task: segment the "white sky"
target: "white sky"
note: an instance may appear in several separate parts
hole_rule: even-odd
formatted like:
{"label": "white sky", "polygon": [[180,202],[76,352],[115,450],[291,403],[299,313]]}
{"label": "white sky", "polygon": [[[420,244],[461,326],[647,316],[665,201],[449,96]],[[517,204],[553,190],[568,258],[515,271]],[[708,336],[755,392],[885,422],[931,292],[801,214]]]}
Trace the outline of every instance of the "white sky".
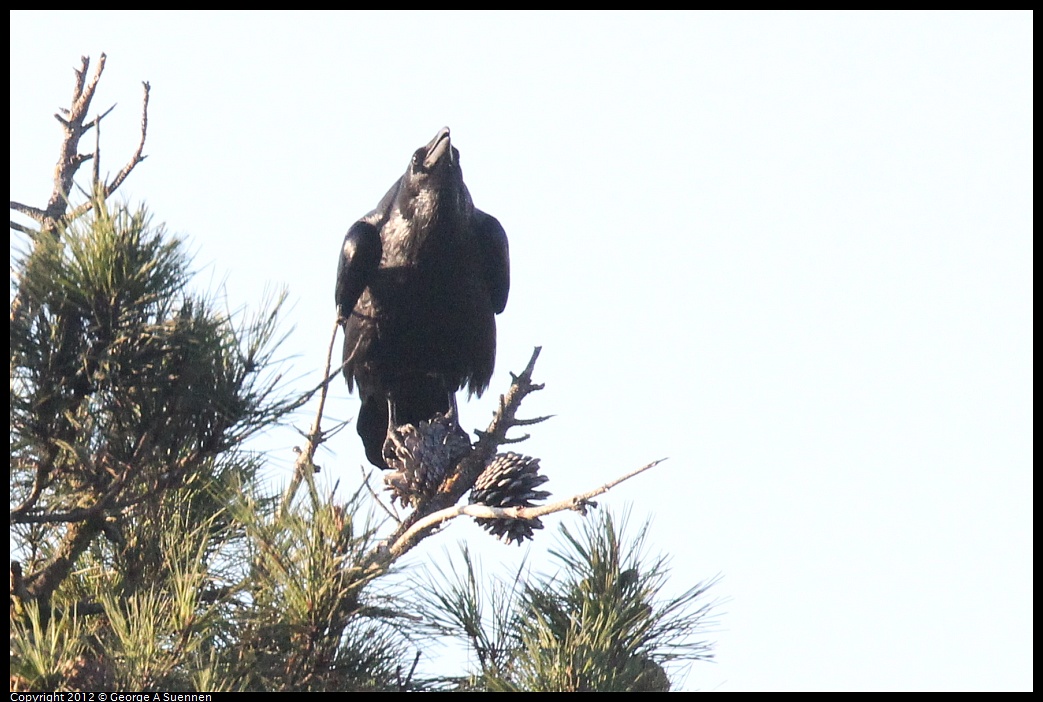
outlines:
{"label": "white sky", "polygon": [[[60,135],[52,114],[68,101],[79,56],[109,54],[95,109],[119,106],[102,125],[103,170],[116,173],[136,144],[142,79],[152,83],[147,159],[120,191],[189,240],[204,287],[225,283],[230,307],[255,306],[267,285],[288,287],[293,331],[283,348],[292,387],[302,390],[318,380],[333,319],[333,282],[340,239],[402,173],[413,150],[449,124],[476,206],[498,217],[510,237],[513,288],[500,324],[498,365],[490,393],[463,406],[464,427],[485,426],[494,401],[537,344],[545,347],[535,374],[548,388],[527,401],[523,414],[555,414],[522,449],[540,458],[557,496],[583,491],[658,457],[671,460],[613,491],[601,504],[653,518],[652,545],[673,557],[675,593],[720,571],[723,605],[715,664],[694,665],[684,685],[690,689],[1030,689],[1032,685],[1032,13],[599,14],[116,13],[93,11],[11,13],[11,198],[41,206],[49,193]],[[466,525],[458,524],[420,548],[419,562],[464,539],[481,548],[487,571],[506,570],[522,556]],[[364,457],[351,427],[318,458],[327,477],[355,486]],[[290,431],[270,436],[273,478],[287,479],[297,438]],[[539,537],[532,559],[538,567],[560,521],[578,526],[578,515],[557,515]],[[351,418],[358,403],[337,383],[329,416]],[[303,429],[315,409],[294,419]]]}

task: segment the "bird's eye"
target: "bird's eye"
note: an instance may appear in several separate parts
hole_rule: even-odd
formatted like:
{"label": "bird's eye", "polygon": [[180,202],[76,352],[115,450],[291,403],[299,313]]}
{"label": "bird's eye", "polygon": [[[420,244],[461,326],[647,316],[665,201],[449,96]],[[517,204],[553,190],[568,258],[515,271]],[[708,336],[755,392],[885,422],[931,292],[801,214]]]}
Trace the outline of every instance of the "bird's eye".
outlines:
{"label": "bird's eye", "polygon": [[415,151],[412,157],[411,163],[414,167],[422,163],[425,156],[425,148],[420,148]]}

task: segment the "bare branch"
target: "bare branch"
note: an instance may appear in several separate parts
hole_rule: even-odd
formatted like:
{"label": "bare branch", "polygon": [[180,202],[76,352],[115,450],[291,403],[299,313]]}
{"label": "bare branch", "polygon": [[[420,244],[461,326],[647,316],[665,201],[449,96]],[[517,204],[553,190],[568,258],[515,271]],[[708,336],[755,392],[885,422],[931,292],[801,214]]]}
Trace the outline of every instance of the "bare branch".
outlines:
{"label": "bare branch", "polygon": [[421,656],[421,651],[417,650],[412,666],[404,682],[401,677],[401,667],[400,665],[396,671],[396,675],[399,683],[399,692],[407,692]]}
{"label": "bare branch", "polygon": [[406,543],[425,530],[436,527],[449,520],[463,515],[479,518],[519,519],[526,520],[532,519],[545,515],[566,510],[583,511],[592,498],[605,493],[617,485],[660,464],[664,459],[659,459],[628,473],[593,490],[583,493],[549,504],[536,507],[522,507],[498,508],[475,504],[458,505],[430,514],[412,525],[388,549],[390,553],[395,554],[400,543]]}
{"label": "bare branch", "polygon": [[92,189],[96,189],[100,181],[100,123],[101,117],[99,116],[93,121],[97,126],[95,133],[95,147],[93,156],[92,171],[92,182],[91,180]]}
{"label": "bare branch", "polygon": [[83,70],[77,73],[77,93],[74,99],[74,105],[73,110],[75,113],[77,107],[81,107],[81,111],[85,113],[89,106],[91,100],[92,100],[102,73],[104,69],[107,57],[105,53],[101,53],[99,57],[99,61],[94,75],[89,85],[83,90],[83,82],[89,62],[88,57],[82,57],[83,65]]}
{"label": "bare branch", "polygon": [[76,171],[83,161],[78,154],[79,140],[84,130],[83,125],[105,65],[106,56],[103,52],[99,57],[99,61],[90,83],[85,86],[86,75],[89,64],[89,58],[85,56],[81,58],[81,69],[75,71],[76,77],[72,102],[67,113],[68,119],[55,115],[62,124],[65,135],[61,146],[59,159],[55,171],[55,180],[53,189],[44,213],[44,217],[40,222],[53,236],[57,236],[56,224],[63,216],[68,206],[67,195],[71,190]]}
{"label": "bare branch", "polygon": [[386,505],[379,495],[371,487],[369,479],[372,472],[366,474],[363,469],[363,479],[365,487],[373,499],[395,523],[401,523],[401,519],[394,508],[394,502],[390,507]]}
{"label": "bare branch", "polygon": [[76,169],[85,162],[93,159],[95,154],[77,154],[73,159],[73,165]]}
{"label": "bare branch", "polygon": [[114,193],[126,178],[134,167],[146,158],[142,153],[147,135],[148,117],[148,108],[150,89],[150,85],[147,81],[142,83],[144,90],[141,123],[141,136],[137,148],[132,157],[112,182],[106,185],[105,196],[107,197]]}
{"label": "bare branch", "polygon": [[10,592],[12,597],[16,597],[23,601],[29,601],[30,596],[25,586],[21,563],[16,560],[12,560],[10,564]]}
{"label": "bare branch", "polygon": [[519,437],[507,438],[502,439],[498,443],[498,445],[507,445],[512,444],[521,443],[531,438],[531,434],[525,434]]}
{"label": "bare branch", "polygon": [[[82,93],[90,60],[88,56],[81,56],[81,68],[78,70],[73,69],[76,76],[74,84],[74,89],[71,103],[74,107]],[[103,53],[100,58],[100,62],[99,73],[104,64],[106,56]],[[67,115],[70,111],[63,110]]]}
{"label": "bare branch", "polygon": [[[10,566],[10,593],[12,600],[16,599],[24,603],[31,601],[32,597],[25,583],[20,562],[12,559]],[[104,613],[104,606],[100,603],[81,600],[72,606],[77,615],[92,615]],[[56,614],[62,616],[62,610],[56,610]]]}
{"label": "bare branch", "polygon": [[99,509],[90,519],[70,524],[61,543],[47,565],[25,578],[29,597],[44,604],[48,603],[53,592],[71,571],[76,560],[85,551],[96,536],[102,531],[104,520]]}
{"label": "bare branch", "polygon": [[26,226],[11,220],[10,223],[10,228],[14,230],[28,235],[34,238],[38,232],[37,231]]}
{"label": "bare branch", "polygon": [[[72,190],[76,172],[85,161],[93,158],[95,162],[94,177],[98,179],[100,147],[96,139],[95,154],[80,154],[78,150],[81,136],[92,127],[97,127],[112,108],[90,121],[86,121],[90,106],[105,66],[106,56],[103,52],[100,56],[93,77],[87,82],[90,59],[85,56],[81,57],[81,66],[76,70],[72,100],[68,109],[60,108],[60,114],[54,115],[62,126],[63,136],[55,169],[52,191],[44,208],[29,207],[12,201],[11,209],[29,217],[40,225],[40,233],[47,233],[57,239],[59,235],[59,224],[79,216],[91,208],[91,202],[84,203],[70,212],[69,194]],[[139,145],[131,159],[110,183],[103,188],[102,194],[106,199],[119,187],[137,164],[144,160],[142,153],[146,137],[149,85],[146,81]],[[11,318],[12,323],[29,313],[29,306],[20,284],[11,304]],[[11,229],[32,235],[36,234],[26,226],[13,222]]]}
{"label": "bare branch", "polygon": [[478,477],[495,455],[499,445],[512,442],[506,438],[507,431],[516,424],[515,416],[523,399],[529,394],[544,387],[532,382],[532,372],[542,348],[536,347],[526,367],[520,375],[512,375],[514,381],[506,394],[500,397],[499,408],[488,428],[483,432],[479,432],[479,440],[470,453],[457,464],[454,476],[441,486],[438,493],[420,504],[399,526],[391,536],[369,554],[366,561],[368,568],[383,569],[420,542],[436,525],[431,524],[414,530],[413,526],[432,514],[453,507],[474,484]]}
{"label": "bare branch", "polygon": [[534,418],[526,419],[514,419],[514,426],[529,426],[544,422],[554,417],[556,415],[547,415]]}
{"label": "bare branch", "polygon": [[20,514],[17,518],[12,520],[16,523],[27,524],[60,523],[72,523],[85,521],[96,515],[98,511],[98,504],[88,508],[80,508],[64,512],[42,513],[26,513]]}
{"label": "bare branch", "polygon": [[332,355],[339,326],[339,319],[334,325],[328,348],[324,373],[326,379],[321,385],[319,405],[312,427],[306,437],[304,449],[298,449],[298,457],[295,463],[294,474],[283,498],[281,510],[285,515],[305,475],[317,472],[314,462],[314,456],[318,447],[325,440],[325,436],[321,429],[321,424],[330,378],[330,367],[332,363]]}
{"label": "bare branch", "polygon": [[106,117],[110,113],[116,108],[116,102],[110,108],[103,113],[95,117],[96,118],[88,123],[84,124],[83,129],[83,133],[85,133],[92,128],[100,125],[100,121]]}
{"label": "bare branch", "polygon": [[[55,169],[54,185],[46,209],[22,208],[18,210],[38,222],[53,235],[57,236],[55,226],[62,218],[70,219],[81,214],[91,207],[88,202],[66,215],[68,203],[67,196],[72,189],[75,172],[87,160],[95,157],[95,178],[99,167],[96,156],[100,151],[96,140],[95,154],[87,155],[78,153],[79,140],[89,129],[100,126],[100,121],[114,109],[115,105],[90,121],[86,121],[90,106],[105,66],[106,54],[101,54],[94,74],[89,83],[85,83],[90,58],[81,57],[81,68],[75,71],[76,78],[70,108],[60,110],[65,116],[55,114],[65,133],[60,150],[59,160]],[[104,197],[110,196],[126,178],[134,167],[145,158],[142,154],[147,132],[147,113],[149,94],[149,85],[146,81],[143,107],[141,137],[135,153],[113,181],[105,186]]]}
{"label": "bare branch", "polygon": [[34,507],[39,499],[43,490],[50,481],[48,480],[53,464],[55,458],[58,452],[56,446],[52,446],[47,457],[37,465],[30,494],[18,507],[11,511],[11,523],[16,523],[18,517],[26,513]]}
{"label": "bare branch", "polygon": [[[142,154],[147,135],[148,113],[147,114],[149,100],[150,86],[149,82],[143,82],[144,89],[143,106],[141,124],[141,136],[135,152],[114,179],[102,187],[102,197],[106,199],[114,193],[129,175],[137,164],[148,158]],[[92,207],[92,203],[88,201],[81,204],[65,217],[70,220],[77,218]],[[95,163],[95,179],[98,179],[98,167]]]}
{"label": "bare branch", "polygon": [[12,200],[10,203],[10,209],[25,215],[37,221],[41,221],[45,215],[44,211],[38,208],[20,203]]}

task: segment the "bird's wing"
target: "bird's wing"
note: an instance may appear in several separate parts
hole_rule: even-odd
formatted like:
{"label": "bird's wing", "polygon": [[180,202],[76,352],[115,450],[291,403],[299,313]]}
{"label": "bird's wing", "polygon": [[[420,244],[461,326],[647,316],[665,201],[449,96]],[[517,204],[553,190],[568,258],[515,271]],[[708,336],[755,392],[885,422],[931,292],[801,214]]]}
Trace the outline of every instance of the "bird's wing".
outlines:
{"label": "bird's wing", "polygon": [[379,266],[382,250],[380,235],[378,228],[364,220],[360,220],[350,228],[344,239],[339,260],[335,296],[339,318],[347,318],[351,313],[359,297],[372,279]]}
{"label": "bird's wing", "polygon": [[510,287],[509,249],[506,233],[496,218],[479,210],[475,210],[475,244],[482,267],[482,271],[490,296],[494,311],[498,314],[505,309]]}

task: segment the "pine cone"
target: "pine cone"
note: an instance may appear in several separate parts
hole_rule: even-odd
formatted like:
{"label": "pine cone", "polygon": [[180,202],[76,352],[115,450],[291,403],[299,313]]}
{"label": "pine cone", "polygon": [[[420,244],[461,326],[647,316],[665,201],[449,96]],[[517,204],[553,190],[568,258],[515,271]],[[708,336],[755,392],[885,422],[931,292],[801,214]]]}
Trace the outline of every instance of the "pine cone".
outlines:
{"label": "pine cone", "polygon": [[[502,508],[509,507],[533,507],[535,501],[543,500],[551,494],[547,491],[537,490],[538,486],[548,481],[548,477],[539,475],[539,459],[508,452],[497,455],[478,478],[470,495],[470,503]],[[507,543],[515,542],[519,544],[526,539],[532,539],[534,530],[544,528],[540,519],[507,519],[475,518],[478,524]]]}
{"label": "pine cone", "polygon": [[451,413],[440,414],[430,420],[420,422],[419,426],[408,424],[391,428],[383,448],[384,458],[393,471],[385,476],[384,480],[388,490],[393,493],[392,500],[398,499],[406,506],[434,493],[457,462],[472,449],[469,438]]}

